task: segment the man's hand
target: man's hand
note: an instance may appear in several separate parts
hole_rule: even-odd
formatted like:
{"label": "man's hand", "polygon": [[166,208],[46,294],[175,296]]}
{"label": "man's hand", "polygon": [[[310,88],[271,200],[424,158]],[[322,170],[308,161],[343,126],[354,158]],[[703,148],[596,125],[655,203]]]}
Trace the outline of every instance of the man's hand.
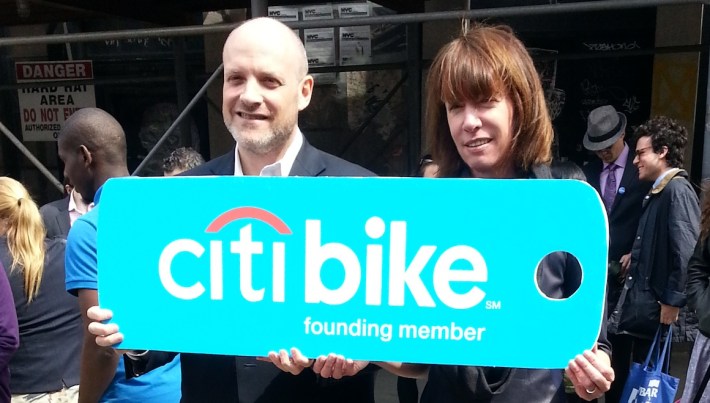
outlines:
{"label": "man's hand", "polygon": [[81,359],[79,403],[97,403],[111,383],[116,371],[120,356],[118,352],[108,346],[97,345],[96,337],[89,330],[94,319],[89,317],[89,309],[98,305],[98,294],[96,289],[78,289],[78,296],[80,309],[82,313],[83,335],[83,343]]}
{"label": "man's hand", "polygon": [[574,385],[576,394],[583,399],[589,401],[601,397],[610,387],[615,377],[614,371],[610,364],[610,358],[605,352],[598,350],[596,344],[591,351],[588,350],[571,360],[566,370],[567,375]]}
{"label": "man's hand", "polygon": [[304,369],[313,365],[314,360],[311,360],[306,357],[296,348],[291,348],[291,355],[289,356],[288,352],[282,349],[278,353],[273,351],[269,352],[268,357],[263,358],[259,357],[258,360],[263,361],[269,361],[283,371],[296,375],[300,374]]}
{"label": "man's hand", "polygon": [[659,302],[661,307],[660,318],[660,322],[665,325],[670,325],[678,320],[680,308],[664,304]]}
{"label": "man's hand", "polygon": [[354,376],[366,367],[369,363],[369,361],[354,360],[350,359],[346,359],[341,355],[337,355],[332,353],[327,356],[321,356],[317,358],[313,367],[313,371],[325,378],[329,378],[340,379],[345,376]]}
{"label": "man's hand", "polygon": [[[112,347],[122,342],[124,338],[123,334],[119,332],[119,328],[117,324],[113,323],[101,323],[112,319],[112,311],[107,309],[103,309],[98,306],[92,306],[87,311],[87,316],[92,321],[88,326],[88,330],[92,335],[96,336],[96,344],[103,347]],[[120,353],[124,353],[127,351],[117,351]]]}
{"label": "man's hand", "polygon": [[622,283],[624,281],[631,263],[631,253],[629,253],[622,256],[619,261],[620,263],[619,279]]}

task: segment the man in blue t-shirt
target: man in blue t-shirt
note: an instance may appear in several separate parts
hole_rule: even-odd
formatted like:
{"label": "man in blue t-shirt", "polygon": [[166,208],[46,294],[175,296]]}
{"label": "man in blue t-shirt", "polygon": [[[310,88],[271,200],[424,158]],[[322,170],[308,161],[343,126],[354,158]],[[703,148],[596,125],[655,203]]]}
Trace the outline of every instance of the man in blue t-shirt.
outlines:
{"label": "man in blue t-shirt", "polygon": [[97,108],[84,108],[74,113],[66,122],[58,137],[58,154],[65,166],[64,173],[85,201],[94,201],[95,207],[76,221],[69,232],[66,251],[66,287],[68,292],[78,296],[84,325],[84,339],[82,348],[79,398],[79,402],[149,402],[164,403],[179,402],[181,377],[179,357],[139,377],[127,378],[124,370],[123,359],[114,349],[98,346],[87,329],[90,321],[86,315],[87,309],[98,304],[98,283],[97,227],[101,187],[109,178],[128,176],[125,134],[120,124],[109,114]]}

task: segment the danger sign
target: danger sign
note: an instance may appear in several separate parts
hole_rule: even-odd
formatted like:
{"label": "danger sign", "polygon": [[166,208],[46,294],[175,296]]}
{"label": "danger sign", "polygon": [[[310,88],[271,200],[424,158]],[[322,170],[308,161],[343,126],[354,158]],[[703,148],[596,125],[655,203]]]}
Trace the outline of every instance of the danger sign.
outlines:
{"label": "danger sign", "polygon": [[[36,82],[39,86],[18,88],[18,94],[22,132],[24,141],[55,141],[65,121],[74,111],[86,107],[96,107],[94,85],[84,83],[93,78],[93,68],[92,61],[79,61],[45,62],[18,62],[15,67],[17,83],[24,83]],[[57,82],[76,81],[72,84],[63,83],[59,86]]]}

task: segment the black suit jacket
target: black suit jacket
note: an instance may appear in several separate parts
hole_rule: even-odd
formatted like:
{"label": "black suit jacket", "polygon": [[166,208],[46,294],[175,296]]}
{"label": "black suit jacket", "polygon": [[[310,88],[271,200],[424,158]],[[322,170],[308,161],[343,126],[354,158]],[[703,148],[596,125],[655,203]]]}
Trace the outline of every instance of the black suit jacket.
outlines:
{"label": "black suit jacket", "polygon": [[70,228],[70,218],[68,209],[69,205],[69,196],[65,197],[65,198],[48,203],[42,206],[39,210],[45,227],[47,231],[47,237],[50,238],[60,237],[66,239]]}
{"label": "black suit jacket", "polygon": [[[630,253],[636,233],[642,211],[642,200],[650,190],[652,183],[639,181],[638,170],[633,164],[633,150],[630,149],[623,175],[611,211],[608,216],[610,241],[608,260],[618,262],[623,255]],[[603,169],[602,160],[596,159],[583,167],[588,183],[594,187],[601,197],[600,175]],[[609,276],[608,281],[607,303],[608,313],[612,312],[621,291],[622,285],[616,276]]]}
{"label": "black suit jacket", "polygon": [[[617,261],[625,254],[630,253],[642,210],[642,200],[650,190],[652,182],[641,182],[638,177],[638,170],[633,164],[633,154],[631,150],[625,168],[609,217],[610,242],[609,249],[609,259]],[[603,168],[602,160],[596,159],[588,164],[583,168],[589,184],[595,188],[601,196],[600,176]]]}
{"label": "black suit jacket", "polygon": [[[253,357],[241,357],[183,353],[181,357],[182,377],[182,402],[189,403],[213,402],[218,403],[300,403],[309,403],[344,402],[361,403],[374,402],[374,379],[375,371],[372,366],[362,371],[358,375],[338,380],[322,379],[309,369],[296,376],[283,372],[269,362],[258,361]],[[291,170],[290,176],[373,176],[373,173],[363,168],[321,151],[308,144],[305,140]],[[230,152],[182,174],[186,176],[217,175],[233,175],[235,162],[234,148]],[[259,329],[244,329],[244,331],[259,332]]]}

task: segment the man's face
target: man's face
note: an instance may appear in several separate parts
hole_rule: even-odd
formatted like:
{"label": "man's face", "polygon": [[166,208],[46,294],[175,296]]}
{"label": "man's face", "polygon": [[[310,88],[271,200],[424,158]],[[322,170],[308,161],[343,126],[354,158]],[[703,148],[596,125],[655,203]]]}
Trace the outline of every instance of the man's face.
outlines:
{"label": "man's face", "polygon": [[604,163],[608,164],[616,161],[623,150],[624,146],[624,135],[622,135],[616,142],[609,147],[601,150],[595,151],[595,153]]}
{"label": "man's face", "polygon": [[64,165],[64,177],[68,179],[70,183],[74,184],[74,189],[81,195],[82,199],[89,203],[93,201],[95,190],[93,187],[93,180],[89,165],[87,162],[81,146],[71,146],[69,142],[64,140],[60,137],[58,144],[58,154]]}
{"label": "man's face", "polygon": [[639,172],[639,179],[643,181],[655,181],[667,168],[665,157],[667,153],[665,147],[658,153],[655,152],[652,145],[651,137],[647,136],[639,137],[636,147],[634,162]]}
{"label": "man's face", "polygon": [[260,155],[278,151],[285,147],[296,128],[299,111],[309,104],[313,81],[310,76],[301,76],[301,69],[295,56],[296,51],[285,45],[293,43],[287,39],[275,45],[272,41],[263,43],[253,35],[241,34],[237,31],[228,40],[223,53],[224,69],[223,102],[223,116],[225,124],[239,145],[240,149]]}

